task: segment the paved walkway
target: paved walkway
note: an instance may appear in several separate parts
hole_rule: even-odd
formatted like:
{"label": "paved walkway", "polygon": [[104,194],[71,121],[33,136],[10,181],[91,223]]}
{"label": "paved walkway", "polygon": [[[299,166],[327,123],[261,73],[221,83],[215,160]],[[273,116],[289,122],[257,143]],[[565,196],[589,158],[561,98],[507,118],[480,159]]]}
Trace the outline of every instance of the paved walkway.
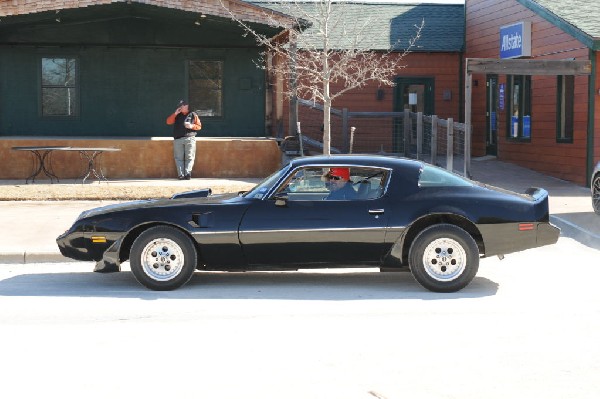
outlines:
{"label": "paved walkway", "polygon": [[529,187],[541,187],[547,190],[550,196],[549,203],[551,218],[551,222],[561,228],[561,235],[573,238],[587,246],[600,249],[600,217],[594,213],[591,202],[591,193],[589,188],[580,186],[521,167],[492,159],[494,160],[473,160],[471,163],[473,179],[491,185],[522,193]]}
{"label": "paved walkway", "polygon": [[[2,245],[0,252],[0,263],[60,262],[67,260],[59,254],[55,241],[56,237],[66,230],[83,210],[109,204],[115,201],[0,201],[0,217],[3,227],[0,231],[0,241]],[[600,249],[600,216],[595,215],[592,209],[589,189],[510,164],[494,160],[472,160],[473,179],[484,183],[518,192],[522,192],[530,187],[544,187],[550,194],[550,202],[551,221],[562,229],[561,234],[575,239],[588,246]],[[157,179],[153,180],[117,181],[109,184],[138,185],[165,184],[181,186],[182,191],[215,185],[230,185],[233,193],[238,190],[236,185],[241,180],[248,181],[248,179],[194,179],[187,181]],[[14,182],[0,181],[0,189],[3,184],[15,184]]]}

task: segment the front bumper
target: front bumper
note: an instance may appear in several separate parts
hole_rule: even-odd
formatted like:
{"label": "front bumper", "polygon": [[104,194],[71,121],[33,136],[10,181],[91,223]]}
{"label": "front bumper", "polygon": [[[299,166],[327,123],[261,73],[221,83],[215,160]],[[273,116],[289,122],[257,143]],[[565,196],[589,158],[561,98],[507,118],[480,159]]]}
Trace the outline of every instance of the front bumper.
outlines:
{"label": "front bumper", "polygon": [[93,259],[87,248],[83,232],[72,231],[68,231],[57,237],[56,241],[60,251],[63,256],[76,260],[83,261],[93,261]]}
{"label": "front bumper", "polygon": [[97,262],[93,272],[105,273],[120,272],[120,264],[119,253],[122,240],[120,239],[113,243],[110,247],[105,250],[103,254],[102,259]]}
{"label": "front bumper", "polygon": [[56,240],[57,244],[62,255],[69,258],[80,261],[97,261],[94,271],[104,273],[120,271],[120,263],[119,254],[122,238],[116,239],[107,234],[89,233],[71,229],[59,236]]}

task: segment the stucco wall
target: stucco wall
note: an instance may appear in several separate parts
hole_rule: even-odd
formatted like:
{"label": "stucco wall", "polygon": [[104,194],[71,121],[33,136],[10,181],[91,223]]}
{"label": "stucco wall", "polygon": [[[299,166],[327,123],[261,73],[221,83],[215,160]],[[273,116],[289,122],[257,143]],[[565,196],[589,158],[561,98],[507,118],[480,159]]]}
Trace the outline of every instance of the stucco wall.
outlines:
{"label": "stucco wall", "polygon": [[[32,173],[33,155],[28,151],[15,151],[12,147],[23,146],[119,147],[120,152],[106,152],[100,156],[98,165],[108,179],[163,178],[176,178],[171,138],[137,138],[127,139],[117,138],[87,139],[59,138],[34,138],[9,137],[0,139],[0,179],[24,179]],[[244,138],[240,139],[218,138],[198,138],[195,165],[192,173],[192,177],[266,177],[280,167],[281,155],[276,140],[265,138]],[[52,151],[50,160],[53,171],[59,178],[70,179],[81,177],[87,167],[87,161],[76,151]],[[47,179],[43,174],[36,179]]]}

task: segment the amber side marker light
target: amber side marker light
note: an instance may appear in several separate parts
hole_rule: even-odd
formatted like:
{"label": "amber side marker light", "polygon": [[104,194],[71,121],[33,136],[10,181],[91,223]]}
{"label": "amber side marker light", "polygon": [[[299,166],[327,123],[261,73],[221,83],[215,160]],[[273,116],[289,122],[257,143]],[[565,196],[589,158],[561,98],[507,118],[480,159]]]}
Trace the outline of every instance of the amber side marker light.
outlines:
{"label": "amber side marker light", "polygon": [[521,231],[529,231],[534,230],[534,224],[532,223],[520,223],[518,228],[520,232]]}
{"label": "amber side marker light", "polygon": [[106,237],[102,236],[93,236],[91,237],[92,243],[106,243]]}

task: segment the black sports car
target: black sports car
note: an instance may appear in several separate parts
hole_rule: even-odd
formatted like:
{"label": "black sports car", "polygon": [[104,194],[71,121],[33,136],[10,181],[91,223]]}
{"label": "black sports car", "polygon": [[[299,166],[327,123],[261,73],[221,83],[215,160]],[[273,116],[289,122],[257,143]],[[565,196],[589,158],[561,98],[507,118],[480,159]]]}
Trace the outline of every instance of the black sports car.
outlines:
{"label": "black sports car", "polygon": [[382,271],[410,270],[420,284],[431,291],[452,292],[464,288],[477,274],[480,257],[505,254],[555,243],[561,231],[549,223],[548,193],[544,189],[533,188],[519,194],[484,185],[419,161],[400,158],[377,156],[342,155],[309,157],[295,159],[248,192],[212,196],[209,189],[179,194],[172,198],[130,202],[83,211],[70,229],[56,239],[62,254],[73,259],[97,262],[95,272],[119,272],[121,263],[129,259],[132,272],[141,284],[153,290],[172,290],[185,284],[196,270],[292,270],[311,268],[379,266]]}

